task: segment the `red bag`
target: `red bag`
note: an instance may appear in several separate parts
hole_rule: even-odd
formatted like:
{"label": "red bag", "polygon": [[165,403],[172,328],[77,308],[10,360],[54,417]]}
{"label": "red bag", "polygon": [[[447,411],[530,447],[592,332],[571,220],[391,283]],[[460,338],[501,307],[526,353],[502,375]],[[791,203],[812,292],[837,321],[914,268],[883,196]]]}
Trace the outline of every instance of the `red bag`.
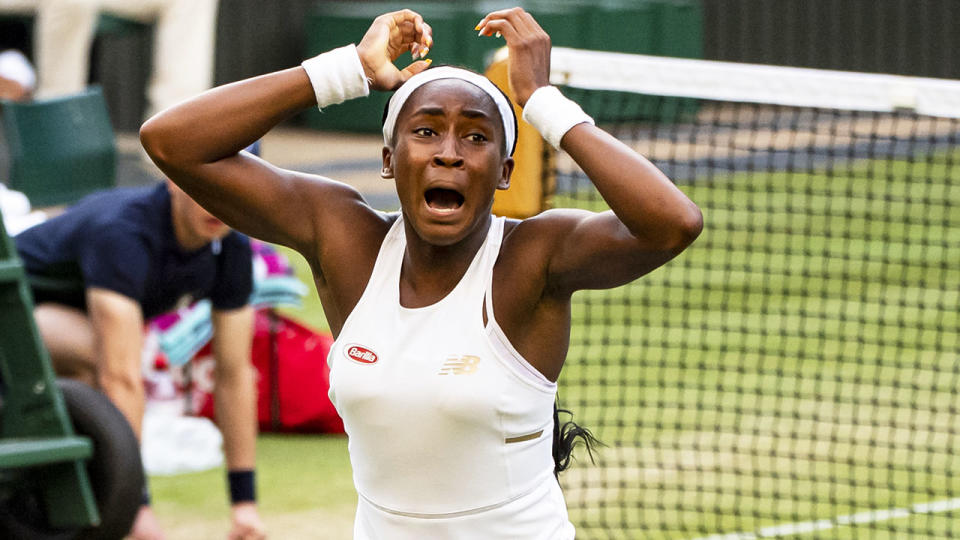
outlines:
{"label": "red bag", "polygon": [[[258,310],[255,319],[255,330],[252,349],[252,359],[258,375],[258,420],[261,431],[325,433],[344,433],[343,423],[328,397],[329,383],[329,370],[326,361],[333,339],[331,335],[318,333],[272,310]],[[215,360],[209,343],[191,361],[190,401],[193,414],[213,418],[212,372]]]}

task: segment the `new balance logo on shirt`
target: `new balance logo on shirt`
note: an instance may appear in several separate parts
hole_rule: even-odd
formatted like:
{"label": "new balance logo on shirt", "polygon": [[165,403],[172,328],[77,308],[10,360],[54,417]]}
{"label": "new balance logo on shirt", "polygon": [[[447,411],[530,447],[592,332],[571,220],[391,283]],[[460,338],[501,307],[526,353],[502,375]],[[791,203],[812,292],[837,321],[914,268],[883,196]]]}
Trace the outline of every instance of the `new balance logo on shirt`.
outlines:
{"label": "new balance logo on shirt", "polygon": [[479,367],[480,357],[469,355],[462,356],[452,356],[447,358],[438,374],[441,375],[465,375],[475,373]]}

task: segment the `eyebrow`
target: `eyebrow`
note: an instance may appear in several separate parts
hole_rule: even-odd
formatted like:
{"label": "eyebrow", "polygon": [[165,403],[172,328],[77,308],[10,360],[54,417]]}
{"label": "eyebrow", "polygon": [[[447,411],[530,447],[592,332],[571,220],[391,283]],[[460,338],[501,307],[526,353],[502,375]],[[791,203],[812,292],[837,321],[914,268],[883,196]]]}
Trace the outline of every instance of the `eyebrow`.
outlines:
{"label": "eyebrow", "polygon": [[[442,108],[438,107],[433,107],[425,106],[413,112],[412,115],[443,116],[444,112]],[[470,118],[489,118],[490,116],[484,111],[477,109],[461,109],[461,115]]]}
{"label": "eyebrow", "polygon": [[462,109],[461,114],[469,118],[489,118],[488,114],[481,110],[475,109]]}

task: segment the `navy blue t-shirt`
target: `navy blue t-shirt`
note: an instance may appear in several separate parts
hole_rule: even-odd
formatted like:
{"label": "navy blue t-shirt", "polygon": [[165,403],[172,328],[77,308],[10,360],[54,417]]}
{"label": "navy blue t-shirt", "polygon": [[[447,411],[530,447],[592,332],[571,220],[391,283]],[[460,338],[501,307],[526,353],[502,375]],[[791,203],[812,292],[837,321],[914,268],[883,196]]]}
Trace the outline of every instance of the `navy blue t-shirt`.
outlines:
{"label": "navy blue t-shirt", "polygon": [[247,305],[252,288],[252,263],[249,239],[233,230],[221,240],[194,251],[184,251],[176,241],[171,218],[171,200],[165,184],[153,187],[121,188],[102,192],[86,197],[59,216],[26,230],[14,238],[16,246],[34,290],[53,290],[56,298],[76,299],[63,301],[83,308],[84,289],[94,287],[115,291],[139,302],[146,319],[199,299],[210,298],[214,308],[224,310],[238,308]]}

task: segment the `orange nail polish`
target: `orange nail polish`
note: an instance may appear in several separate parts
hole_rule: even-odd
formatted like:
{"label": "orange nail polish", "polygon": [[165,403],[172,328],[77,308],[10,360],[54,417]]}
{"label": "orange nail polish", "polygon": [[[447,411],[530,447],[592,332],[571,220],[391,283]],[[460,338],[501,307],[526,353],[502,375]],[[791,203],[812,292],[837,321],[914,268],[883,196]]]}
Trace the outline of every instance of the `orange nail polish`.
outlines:
{"label": "orange nail polish", "polygon": [[482,25],[478,23],[475,27],[474,30],[480,30],[481,26]]}
{"label": "orange nail polish", "polygon": [[423,61],[428,65],[430,65],[432,63],[432,59],[427,59]]}

